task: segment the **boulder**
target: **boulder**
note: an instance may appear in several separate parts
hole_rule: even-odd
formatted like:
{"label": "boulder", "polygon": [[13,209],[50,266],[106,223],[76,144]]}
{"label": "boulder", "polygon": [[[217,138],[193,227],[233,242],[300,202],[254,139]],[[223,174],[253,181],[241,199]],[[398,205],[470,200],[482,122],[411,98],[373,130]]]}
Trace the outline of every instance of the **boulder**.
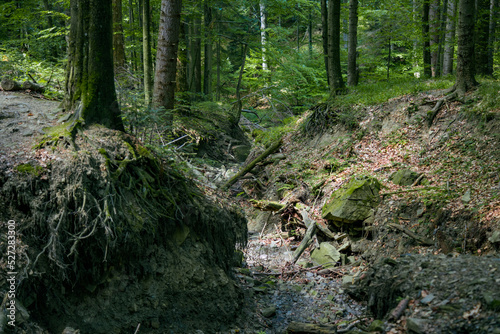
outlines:
{"label": "boulder", "polygon": [[333,267],[340,259],[341,255],[335,247],[327,242],[320,243],[320,247],[315,249],[311,254],[311,260],[317,265],[323,265],[324,268]]}
{"label": "boulder", "polygon": [[352,223],[361,222],[368,218],[373,213],[373,209],[379,204],[379,193],[381,185],[377,179],[370,177],[366,177],[362,179],[354,179],[348,183],[345,187],[334,192],[329,202],[324,205],[322,209],[322,217],[335,222],[339,225],[345,223]]}
{"label": "boulder", "polygon": [[403,169],[394,173],[390,176],[389,180],[391,180],[394,184],[402,186],[410,186],[420,177],[421,173],[418,173],[407,169]]}

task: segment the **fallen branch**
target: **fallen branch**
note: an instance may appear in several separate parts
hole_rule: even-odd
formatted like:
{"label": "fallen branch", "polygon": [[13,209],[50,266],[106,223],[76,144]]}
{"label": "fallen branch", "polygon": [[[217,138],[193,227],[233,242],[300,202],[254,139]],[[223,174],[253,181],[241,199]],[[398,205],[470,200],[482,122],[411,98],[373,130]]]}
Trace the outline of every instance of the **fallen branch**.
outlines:
{"label": "fallen branch", "polygon": [[337,240],[338,237],[332,232],[328,229],[327,225],[322,221],[318,221],[320,220],[316,221],[316,224],[319,230],[329,238],[336,240]]}
{"label": "fallen branch", "polygon": [[396,229],[406,234],[412,238],[416,240],[422,244],[428,246],[432,246],[434,245],[434,241],[430,239],[420,236],[403,226],[399,224],[393,223],[389,223],[388,226]]}
{"label": "fallen branch", "polygon": [[304,209],[301,213],[303,220],[307,227],[308,227],[305,235],[304,238],[294,253],[294,257],[292,263],[295,264],[305,250],[310,244],[315,233],[317,228],[317,224],[310,218],[309,217],[306,210]]}
{"label": "fallen branch", "polygon": [[285,205],[278,202],[271,201],[265,200],[253,200],[253,199],[249,201],[251,202],[253,207],[258,209],[262,211],[271,211],[273,212],[278,211],[284,207],[285,207]]}
{"label": "fallen branch", "polygon": [[332,334],[337,333],[337,326],[317,324],[307,323],[302,323],[293,321],[289,324],[287,328],[286,333],[317,334]]}
{"label": "fallen branch", "polygon": [[451,94],[437,101],[437,102],[433,109],[427,113],[427,118],[428,126],[430,127],[441,108],[443,103],[446,102],[451,101],[457,98],[458,94],[455,92]]}
{"label": "fallen branch", "polygon": [[395,321],[399,319],[408,305],[409,301],[409,298],[404,298],[406,299],[401,300],[397,306],[392,310],[389,319],[390,319]]}
{"label": "fallen branch", "polygon": [[398,194],[404,193],[421,191],[426,190],[437,190],[441,189],[440,187],[432,186],[426,186],[428,187],[424,187],[416,189],[409,189],[392,192],[382,193],[379,195],[384,196]]}
{"label": "fallen branch", "polygon": [[413,187],[419,184],[423,178],[424,176],[423,172],[415,181],[411,186]]}
{"label": "fallen branch", "polygon": [[268,156],[276,151],[282,144],[281,138],[280,140],[276,142],[272,145],[264,152],[245,167],[241,170],[223,185],[222,190],[226,190],[232,185],[241,177],[243,176],[254,168],[257,164]]}
{"label": "fallen branch", "polygon": [[12,91],[21,90],[22,88],[22,84],[14,80],[3,78],[1,82],[2,89],[5,91]]}

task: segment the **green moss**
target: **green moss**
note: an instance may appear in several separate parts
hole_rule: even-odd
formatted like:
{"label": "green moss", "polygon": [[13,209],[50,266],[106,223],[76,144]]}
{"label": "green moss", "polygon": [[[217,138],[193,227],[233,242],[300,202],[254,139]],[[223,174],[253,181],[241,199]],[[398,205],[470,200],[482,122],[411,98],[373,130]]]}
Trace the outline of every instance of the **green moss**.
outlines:
{"label": "green moss", "polygon": [[41,148],[50,145],[56,146],[60,140],[64,140],[72,136],[67,124],[61,124],[51,127],[42,128],[45,134],[39,142],[35,146],[35,148]]}
{"label": "green moss", "polygon": [[16,165],[15,169],[17,172],[23,175],[40,176],[43,172],[43,167],[39,166],[33,166],[29,164],[22,164],[17,166]]}

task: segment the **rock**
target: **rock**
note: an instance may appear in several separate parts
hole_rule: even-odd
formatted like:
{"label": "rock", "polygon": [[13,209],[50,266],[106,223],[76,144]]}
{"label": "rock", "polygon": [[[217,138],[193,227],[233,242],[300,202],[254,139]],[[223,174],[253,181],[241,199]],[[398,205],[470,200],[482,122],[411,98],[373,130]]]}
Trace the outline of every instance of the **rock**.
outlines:
{"label": "rock", "polygon": [[498,231],[494,231],[491,237],[488,238],[489,241],[493,244],[500,243],[500,230],[496,230]]}
{"label": "rock", "polygon": [[373,210],[379,203],[379,193],[381,185],[377,179],[370,177],[366,177],[362,179],[354,179],[343,188],[334,192],[330,201],[322,207],[322,217],[326,219],[334,221],[336,224],[362,222],[372,214]]}
{"label": "rock", "polygon": [[315,249],[311,254],[311,260],[317,265],[323,265],[324,268],[333,267],[340,259],[340,254],[336,248],[327,242],[320,243],[320,247]]}
{"label": "rock", "polygon": [[269,318],[275,315],[276,313],[276,306],[273,305],[273,306],[268,307],[261,310],[262,316]]}
{"label": "rock", "polygon": [[382,320],[375,320],[370,324],[369,329],[369,331],[372,332],[385,332],[385,328],[384,323]]}
{"label": "rock", "polygon": [[342,284],[345,285],[351,284],[353,283],[353,279],[354,277],[350,275],[346,275],[342,277]]}
{"label": "rock", "polygon": [[433,301],[435,297],[432,293],[428,295],[422,299],[421,300],[420,302],[423,304],[428,304],[432,302],[432,299]]}
{"label": "rock", "polygon": [[180,225],[179,227],[178,225],[173,235],[173,238],[178,246],[182,245],[187,238],[190,232],[190,230],[188,226],[184,225]]}
{"label": "rock", "polygon": [[421,174],[407,169],[402,169],[392,174],[389,178],[389,180],[393,182],[394,184],[402,186],[410,186],[418,179]]}
{"label": "rock", "polygon": [[80,332],[80,330],[75,330],[74,328],[70,327],[66,327],[62,332],[62,334],[79,334]]}
{"label": "rock", "polygon": [[422,334],[426,333],[425,329],[425,325],[426,321],[422,319],[414,318],[408,318],[406,322],[406,328],[409,333]]}
{"label": "rock", "polygon": [[68,121],[69,119],[73,114],[71,113],[66,113],[57,120],[58,123],[62,123]]}
{"label": "rock", "polygon": [[463,195],[461,199],[463,203],[467,203],[466,204],[470,202],[471,200],[471,193],[470,188],[469,191],[468,189],[464,195]]}

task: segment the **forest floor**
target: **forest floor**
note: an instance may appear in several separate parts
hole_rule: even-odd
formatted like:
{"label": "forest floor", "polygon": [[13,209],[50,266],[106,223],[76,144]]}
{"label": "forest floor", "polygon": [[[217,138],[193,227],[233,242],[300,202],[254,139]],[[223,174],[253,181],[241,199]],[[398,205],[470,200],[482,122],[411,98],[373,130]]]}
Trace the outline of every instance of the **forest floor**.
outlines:
{"label": "forest floor", "polygon": [[[220,333],[282,333],[295,324],[312,324],[317,332],[361,333],[372,332],[409,333],[500,333],[500,259],[500,110],[491,110],[480,117],[471,117],[469,109],[484,102],[488,97],[471,94],[461,101],[445,104],[430,127],[426,122],[427,114],[442,94],[436,91],[393,98],[385,103],[367,107],[354,106],[348,111],[362,116],[354,128],[335,120],[342,119],[342,110],[330,111],[341,115],[333,120],[322,107],[309,112],[298,122],[295,130],[283,134],[282,159],[264,161],[251,175],[231,188],[232,198],[245,211],[249,221],[250,238],[240,268],[236,269],[235,276],[245,297],[240,316]],[[326,241],[341,250],[343,260],[328,268],[315,264],[310,255],[316,242],[303,253],[297,265],[291,263],[292,256],[304,236],[306,228],[297,208],[299,203],[307,207],[312,220],[326,222],[321,216],[321,209],[335,191],[354,178],[367,175],[375,177],[382,183],[381,200],[367,229],[359,236],[348,227],[328,225],[339,238],[338,242],[318,235],[318,241]],[[64,122],[55,102],[37,99],[25,94],[0,92],[0,168],[4,175],[16,172],[14,167],[34,160],[43,165],[56,157],[43,150],[32,150],[33,143],[44,127]],[[198,182],[210,198],[229,197],[214,189],[213,185],[221,182],[221,173],[226,177],[240,166],[226,163],[223,168],[200,164],[197,169],[202,175]],[[399,169],[409,169],[425,176],[426,185],[395,186],[389,179]],[[279,213],[263,212],[253,207],[250,200],[264,200],[279,202],[290,209]],[[391,224],[398,224],[432,242],[424,246],[413,237],[393,228]],[[156,332],[144,324],[140,332]],[[257,146],[251,156],[261,151]]]}
{"label": "forest floor", "polygon": [[[338,120],[348,117],[345,110],[330,110],[329,117],[326,105],[309,112],[297,123],[295,130],[284,134],[280,153],[286,158],[264,160],[251,174],[231,188],[247,214],[251,239],[245,254],[249,271],[240,271],[239,276],[251,290],[258,307],[258,316],[246,323],[255,326],[258,322],[265,333],[282,333],[293,322],[316,324],[316,331],[347,332],[346,327],[356,332],[425,333],[500,333],[500,257],[500,109],[476,114],[472,111],[492,97],[474,92],[457,101],[445,104],[429,127],[428,114],[442,95],[442,91],[429,91],[418,94],[396,97],[382,104],[366,107],[353,106],[347,113],[362,115],[354,128]],[[381,200],[365,232],[356,234],[348,224],[337,227],[322,218],[321,210],[335,192],[352,179],[365,176],[375,177],[382,183]],[[326,241],[341,251],[343,260],[327,270],[310,259],[310,253],[319,245],[316,240],[303,255],[299,265],[292,264],[292,255],[307,231],[300,215],[300,205],[307,207],[313,220],[326,223],[337,236],[348,234],[348,238],[340,241],[318,236],[319,242]],[[401,169],[411,170],[427,181],[419,185],[396,185],[391,180],[392,174]],[[282,204],[288,210],[262,211],[253,207],[251,200],[267,200]],[[418,238],[402,232],[402,228],[413,233]],[[422,237],[426,244],[419,242],[418,237]],[[261,150],[250,155],[254,158]]]}

